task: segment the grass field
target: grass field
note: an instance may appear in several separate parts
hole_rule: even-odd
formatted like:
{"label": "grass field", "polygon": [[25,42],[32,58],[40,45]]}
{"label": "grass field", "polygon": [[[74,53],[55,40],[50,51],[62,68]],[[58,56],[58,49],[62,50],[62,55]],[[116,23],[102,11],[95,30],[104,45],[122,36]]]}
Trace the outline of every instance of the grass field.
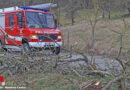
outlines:
{"label": "grass field", "polygon": [[[28,88],[28,87],[32,89],[33,90],[76,90],[77,88],[81,88],[82,86],[86,85],[94,80],[101,80],[103,86],[105,84],[114,78],[115,77],[106,76],[108,77],[101,77],[97,75],[87,75],[86,78],[82,78],[74,74],[67,74],[65,75],[57,73],[36,73],[36,71],[34,75],[34,71],[31,75],[31,73],[26,74],[28,73],[19,74],[21,75],[17,76],[16,75],[17,80],[21,81],[20,84],[23,80],[26,81],[26,85],[23,85],[23,86]],[[17,87],[18,85],[15,81],[6,74],[5,76],[6,78],[5,77],[6,86],[8,86]],[[114,82],[110,88],[112,90],[116,90],[117,88],[117,84],[115,83]]]}
{"label": "grass field", "polygon": [[[96,25],[96,35],[95,52],[97,52],[99,54],[110,54],[114,55],[117,54],[118,51],[120,46],[120,35],[112,31],[115,31],[119,33],[121,33],[125,31],[125,25],[123,21],[123,15],[127,14],[126,13],[126,12],[123,13],[112,13],[111,18],[110,20],[106,18],[105,19],[101,19],[100,15],[98,16],[99,20]],[[70,32],[70,45],[74,45],[77,41],[77,48],[81,50],[86,52],[89,47],[90,49],[92,33],[92,29],[89,21],[84,11],[80,11],[80,18],[78,17],[76,18],[76,22],[73,26],[68,23],[72,23],[68,20],[63,18],[61,18],[61,22],[64,26],[61,27],[60,29],[61,29],[63,33],[64,45],[65,47],[67,44],[67,32]],[[123,48],[124,52],[128,52],[130,49],[130,18],[128,17],[126,18],[125,19],[126,27],[126,32],[123,38]]]}

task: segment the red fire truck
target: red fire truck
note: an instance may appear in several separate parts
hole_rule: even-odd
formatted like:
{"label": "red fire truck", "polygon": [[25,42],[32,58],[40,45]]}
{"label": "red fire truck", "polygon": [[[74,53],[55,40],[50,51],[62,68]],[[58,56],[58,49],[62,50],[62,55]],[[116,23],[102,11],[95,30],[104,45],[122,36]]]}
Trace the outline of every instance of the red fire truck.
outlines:
{"label": "red fire truck", "polygon": [[[62,44],[61,33],[61,31],[57,29],[56,20],[55,18],[54,20],[54,15],[48,10],[50,9],[45,9],[37,8],[36,6],[32,7],[31,6],[29,7],[23,7],[17,8],[19,7],[13,7],[2,9],[0,11],[0,45],[5,44],[3,45],[7,45],[16,46],[16,45],[23,46],[23,50],[27,52],[33,47],[34,48],[40,48],[51,49],[55,54],[59,54],[60,52],[60,48]],[[42,5],[43,7],[45,6],[43,5]]]}

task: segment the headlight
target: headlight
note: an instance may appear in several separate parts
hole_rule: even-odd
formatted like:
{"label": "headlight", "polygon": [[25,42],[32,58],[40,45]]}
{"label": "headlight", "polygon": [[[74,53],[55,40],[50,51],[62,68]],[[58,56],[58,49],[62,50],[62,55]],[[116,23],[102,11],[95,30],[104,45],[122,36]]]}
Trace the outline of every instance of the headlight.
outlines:
{"label": "headlight", "polygon": [[31,35],[30,38],[33,39],[38,39],[37,35]]}
{"label": "headlight", "polygon": [[61,36],[58,36],[58,39],[61,39]]}

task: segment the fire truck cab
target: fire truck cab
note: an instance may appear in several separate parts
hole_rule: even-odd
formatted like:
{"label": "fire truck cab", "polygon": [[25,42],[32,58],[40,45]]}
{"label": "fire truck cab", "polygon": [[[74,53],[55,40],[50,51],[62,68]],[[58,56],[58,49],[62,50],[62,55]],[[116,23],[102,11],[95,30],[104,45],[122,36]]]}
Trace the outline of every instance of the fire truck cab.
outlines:
{"label": "fire truck cab", "polygon": [[62,44],[61,33],[61,31],[57,29],[56,20],[54,19],[54,15],[47,9],[43,9],[28,7],[19,7],[21,8],[15,7],[16,10],[8,10],[11,8],[9,8],[3,12],[4,11],[0,12],[0,45],[4,44],[5,45],[10,45],[17,46],[15,45],[23,46],[23,50],[27,52],[30,51],[30,48],[38,48],[51,49],[55,54],[59,54],[60,52],[60,48]]}

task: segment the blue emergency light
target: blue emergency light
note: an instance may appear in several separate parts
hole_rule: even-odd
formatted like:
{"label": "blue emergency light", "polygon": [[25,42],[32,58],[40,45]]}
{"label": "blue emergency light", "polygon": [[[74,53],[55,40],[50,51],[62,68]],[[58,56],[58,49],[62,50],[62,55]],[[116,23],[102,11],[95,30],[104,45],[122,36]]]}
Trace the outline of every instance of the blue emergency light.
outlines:
{"label": "blue emergency light", "polygon": [[37,10],[47,12],[51,11],[49,9],[45,9],[35,8],[22,6],[19,8],[21,8],[25,10],[29,10],[27,9],[33,10]]}

